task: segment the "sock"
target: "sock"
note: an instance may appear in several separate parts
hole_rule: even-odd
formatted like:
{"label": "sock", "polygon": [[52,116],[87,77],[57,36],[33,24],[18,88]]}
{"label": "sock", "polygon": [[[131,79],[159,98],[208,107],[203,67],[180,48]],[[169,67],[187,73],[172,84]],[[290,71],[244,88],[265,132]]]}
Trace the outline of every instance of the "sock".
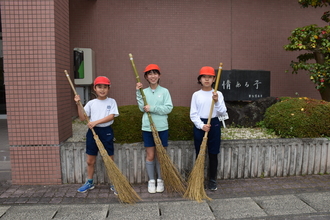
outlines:
{"label": "sock", "polygon": [[209,158],[209,179],[213,180],[217,180],[217,175],[218,159],[218,154],[208,154]]}
{"label": "sock", "polygon": [[149,179],[150,180],[155,179],[154,172],[155,171],[154,166],[154,161],[146,161],[146,168]]}
{"label": "sock", "polygon": [[161,175],[161,171],[160,164],[157,158],[155,158],[156,167],[157,173],[157,177],[158,179],[162,179]]}
{"label": "sock", "polygon": [[89,179],[87,180],[89,184],[93,184],[93,179]]}

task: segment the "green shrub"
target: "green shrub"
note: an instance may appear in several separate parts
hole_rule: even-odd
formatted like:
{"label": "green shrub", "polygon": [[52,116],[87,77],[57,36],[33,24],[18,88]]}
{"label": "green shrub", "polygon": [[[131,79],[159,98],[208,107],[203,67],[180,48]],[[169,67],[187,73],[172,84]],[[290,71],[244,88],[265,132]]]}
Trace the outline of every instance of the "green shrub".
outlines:
{"label": "green shrub", "polygon": [[122,106],[118,107],[119,112],[120,116],[116,117],[112,127],[114,131],[114,135],[116,140],[116,143],[129,143],[140,142],[142,141],[141,124],[142,115],[143,113],[139,110],[137,105],[129,105],[127,106]]}
{"label": "green shrub", "polygon": [[[114,124],[112,125],[114,132],[116,143],[128,143],[143,142],[142,138],[141,123],[143,113],[139,109],[137,105],[130,105],[126,106],[122,106],[118,107],[120,115],[115,120]],[[178,140],[193,140],[193,125],[190,119],[189,115],[190,107],[174,107],[168,118],[169,124],[169,140],[177,141]]]}
{"label": "green shrub", "polygon": [[305,97],[295,98],[288,98],[286,97],[281,99],[281,101],[273,105],[267,109],[265,114],[264,121],[264,125],[269,129],[274,130],[276,134],[283,138],[290,138],[294,137],[299,138],[307,138],[326,137],[330,137],[330,103],[325,101],[321,100],[310,99]]}
{"label": "green shrub", "polygon": [[174,107],[172,111],[169,115],[168,121],[169,123],[169,140],[175,141],[182,140],[193,140],[193,124],[190,119],[190,108],[188,107],[184,107],[180,106],[178,107]]}

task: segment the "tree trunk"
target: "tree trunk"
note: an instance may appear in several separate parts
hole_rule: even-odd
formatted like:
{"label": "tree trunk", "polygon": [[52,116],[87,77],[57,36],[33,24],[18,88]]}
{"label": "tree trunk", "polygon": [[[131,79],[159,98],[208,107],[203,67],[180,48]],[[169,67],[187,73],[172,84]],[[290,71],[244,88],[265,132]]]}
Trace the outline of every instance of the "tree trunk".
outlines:
{"label": "tree trunk", "polygon": [[320,91],[321,96],[322,100],[324,100],[328,102],[330,102],[330,87],[326,87],[326,88],[322,90],[324,91]]}
{"label": "tree trunk", "polygon": [[[320,94],[323,101],[324,100],[330,102],[330,87],[327,87],[321,91],[320,90]],[[314,55],[316,62],[320,64],[324,64],[325,62],[325,55],[319,52],[314,52]]]}
{"label": "tree trunk", "polygon": [[322,53],[318,52],[314,52],[314,57],[316,61],[316,63],[323,64],[325,63],[325,55]]}

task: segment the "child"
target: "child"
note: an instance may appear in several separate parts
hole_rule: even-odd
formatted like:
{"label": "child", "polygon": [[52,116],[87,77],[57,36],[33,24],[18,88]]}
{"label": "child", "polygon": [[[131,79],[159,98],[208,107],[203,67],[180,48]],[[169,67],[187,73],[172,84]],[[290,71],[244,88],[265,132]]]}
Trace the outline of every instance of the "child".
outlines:
{"label": "child", "polygon": [[[163,146],[166,147],[168,146],[168,120],[167,122],[168,114],[172,111],[173,107],[171,97],[169,92],[166,88],[159,86],[160,74],[160,68],[155,64],[150,64],[145,68],[144,75],[145,79],[149,82],[149,87],[143,90],[147,101],[147,105],[145,105],[139,88],[143,88],[142,83],[136,83],[136,96],[139,108],[144,113],[142,119],[142,131],[143,135],[144,145],[146,149],[146,168],[149,179],[148,184],[148,193],[164,192],[164,183],[161,177],[160,166],[159,162],[155,156],[155,143],[153,137],[149,119],[147,114],[150,113],[153,121],[157,130]],[[155,173],[155,166],[156,164],[157,176],[157,186],[156,188]]]}
{"label": "child", "polygon": [[[103,76],[98,76],[94,81],[94,90],[97,94],[97,98],[89,101],[84,108],[86,113],[89,118],[90,122],[88,124],[89,129],[86,135],[87,173],[87,177],[88,179],[84,185],[78,189],[78,192],[85,192],[88,190],[94,189],[94,184],[93,180],[94,170],[96,159],[98,152],[98,148],[93,136],[91,129],[93,128],[95,132],[99,137],[100,140],[103,144],[111,159],[113,160],[114,151],[113,138],[114,138],[113,131],[111,125],[114,121],[114,117],[117,117],[119,114],[117,104],[115,100],[107,97],[111,85],[110,81],[107,77]],[[86,119],[84,115],[83,111],[78,104],[78,111],[79,117],[82,121]],[[80,99],[79,95],[73,97],[77,104]],[[110,188],[116,195],[117,193],[111,184]]]}
{"label": "child", "polygon": [[[215,73],[214,68],[207,66],[201,68],[198,78],[198,83],[202,86],[201,90],[195,92],[192,96],[190,112],[190,118],[194,125],[194,143],[197,157],[199,153],[200,148],[205,132],[208,132],[207,151],[208,149],[209,162],[208,173],[209,175],[208,188],[213,191],[217,190],[217,184],[216,182],[217,178],[218,156],[220,152],[221,132],[221,124],[217,116],[223,116],[227,111],[222,93],[218,91],[216,93],[211,85],[215,82]],[[212,102],[214,99],[214,107],[211,121],[209,126],[207,123],[208,119]]]}

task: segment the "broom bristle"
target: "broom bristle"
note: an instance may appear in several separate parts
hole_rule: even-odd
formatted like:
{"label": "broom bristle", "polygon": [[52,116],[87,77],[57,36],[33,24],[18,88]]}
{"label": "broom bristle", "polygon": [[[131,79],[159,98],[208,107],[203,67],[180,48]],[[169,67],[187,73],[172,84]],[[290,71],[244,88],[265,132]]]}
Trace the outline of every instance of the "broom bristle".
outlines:
{"label": "broom bristle", "polygon": [[186,186],[185,181],[184,181],[176,167],[172,162],[167,153],[165,149],[162,145],[156,145],[156,152],[160,165],[162,177],[164,181],[165,187],[166,185],[166,190],[171,193],[176,192],[177,192],[183,195],[186,189],[185,184]]}
{"label": "broom bristle", "polygon": [[131,186],[124,175],[122,174],[118,168],[110,158],[107,163],[108,165],[107,172],[112,184],[113,184],[115,188],[118,193],[118,199],[123,203],[133,204],[141,200],[141,199],[134,189]]}
{"label": "broom bristle", "polygon": [[205,159],[206,143],[207,139],[204,138],[201,147],[200,151],[197,158],[195,162],[195,164],[189,176],[187,189],[184,195],[184,198],[187,198],[191,200],[195,200],[199,202],[200,202],[204,199],[211,200],[207,195],[204,188],[204,171]]}
{"label": "broom bristle", "polygon": [[167,191],[171,193],[173,192],[177,192],[181,194],[182,194],[186,191],[185,185],[186,185],[178,170],[169,157],[165,149],[162,144],[157,132],[155,128],[152,123],[151,127],[156,149],[156,154],[159,161],[160,166],[161,170],[161,174]]}
{"label": "broom bristle", "polygon": [[[141,199],[137,194],[133,188],[131,186],[126,178],[120,171],[114,162],[108,155],[108,154],[105,149],[103,144],[100,140],[98,136],[95,132],[93,128],[91,128],[96,143],[104,162],[109,178],[112,182],[118,193],[118,197],[121,202],[130,204],[135,202],[141,200]],[[75,95],[78,95],[66,69],[64,72]],[[86,121],[89,122],[89,120],[83,106],[82,105],[80,101],[78,101],[80,107],[84,114]]]}
{"label": "broom bristle", "polygon": [[136,203],[136,202],[141,200],[141,199],[132,187],[125,176],[121,173],[119,169],[116,165],[114,161],[109,157],[102,143],[96,135],[94,135],[94,138],[96,142],[103,160],[105,165],[108,176],[111,182],[114,186],[116,190],[118,193],[118,198],[120,202],[125,203],[131,204]]}

